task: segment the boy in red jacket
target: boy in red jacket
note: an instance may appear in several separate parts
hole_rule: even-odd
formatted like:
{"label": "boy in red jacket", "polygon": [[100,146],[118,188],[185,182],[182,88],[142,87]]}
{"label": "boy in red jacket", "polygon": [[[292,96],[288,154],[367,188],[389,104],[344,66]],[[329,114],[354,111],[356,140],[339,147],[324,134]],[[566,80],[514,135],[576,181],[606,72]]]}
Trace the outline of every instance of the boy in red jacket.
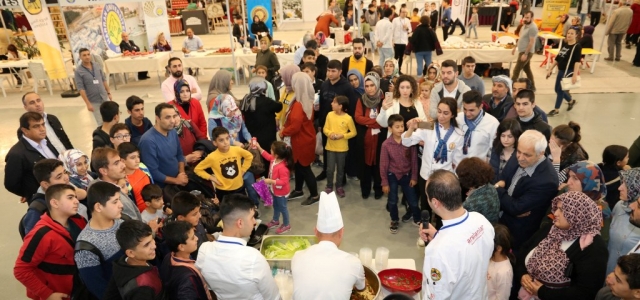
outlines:
{"label": "boy in red jacket", "polygon": [[85,219],[77,214],[79,204],[74,187],[68,184],[58,184],[48,187],[45,196],[48,213],[44,214],[25,238],[14,267],[14,275],[26,288],[28,297],[32,299],[62,299],[70,297],[73,287],[73,276],[77,271],[74,260],[74,246],[76,239],[80,232],[86,225]]}

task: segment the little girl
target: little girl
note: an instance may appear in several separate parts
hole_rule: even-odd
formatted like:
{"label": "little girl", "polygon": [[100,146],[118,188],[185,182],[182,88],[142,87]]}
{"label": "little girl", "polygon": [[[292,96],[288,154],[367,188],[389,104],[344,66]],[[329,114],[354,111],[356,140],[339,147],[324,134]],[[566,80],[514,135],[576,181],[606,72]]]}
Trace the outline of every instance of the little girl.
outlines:
{"label": "little girl", "polygon": [[471,30],[473,30],[475,35],[475,39],[478,39],[477,30],[476,28],[479,24],[478,7],[474,6],[472,9],[472,14],[469,20],[468,27],[467,31],[469,32],[466,38],[470,38],[471,32]]}
{"label": "little girl", "polygon": [[327,152],[327,169],[326,173],[327,179],[327,184],[325,190],[327,194],[333,192],[334,174],[337,165],[337,175],[335,179],[337,189],[336,192],[339,197],[345,197],[345,193],[342,185],[344,178],[344,170],[348,148],[348,140],[356,136],[356,132],[355,125],[351,116],[346,113],[349,105],[349,99],[344,96],[336,96],[331,103],[332,111],[327,116],[323,132],[328,138],[325,148]]}
{"label": "little girl", "polygon": [[[278,227],[276,234],[282,234],[291,230],[289,219],[289,214],[287,206],[287,198],[290,192],[290,174],[293,170],[294,165],[291,147],[282,141],[274,141],[271,146],[271,155],[260,147],[258,143],[257,146],[263,158],[270,162],[269,173],[269,178],[263,180],[269,185],[273,196],[273,202],[274,214],[272,220],[266,225],[270,228]],[[283,217],[283,223],[280,224],[279,219],[281,213]]]}
{"label": "little girl", "polygon": [[511,252],[511,248],[510,233],[506,226],[497,223],[494,227],[495,234],[494,239],[494,252],[490,260],[488,268],[487,280],[488,300],[505,300],[509,299],[512,284],[513,274],[512,264],[513,256]]}
{"label": "little girl", "polygon": [[419,90],[420,96],[418,100],[421,102],[425,116],[430,116],[430,96],[433,85],[432,83],[425,81],[419,84]]}

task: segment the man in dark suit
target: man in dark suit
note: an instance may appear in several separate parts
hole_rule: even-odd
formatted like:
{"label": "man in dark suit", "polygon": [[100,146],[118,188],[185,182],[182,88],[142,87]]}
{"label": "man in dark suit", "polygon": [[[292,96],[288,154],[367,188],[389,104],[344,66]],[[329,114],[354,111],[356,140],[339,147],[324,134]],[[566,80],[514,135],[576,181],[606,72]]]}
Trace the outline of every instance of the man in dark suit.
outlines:
{"label": "man in dark suit", "polygon": [[[124,53],[125,51],[134,52],[140,52],[140,48],[131,40],[129,40],[129,35],[127,32],[123,32],[121,36],[122,40],[119,46],[120,46],[121,52]],[[145,80],[149,78],[147,70],[142,72],[138,72],[138,79],[141,80]]]}
{"label": "man in dark suit", "polygon": [[[44,110],[44,103],[39,95],[34,92],[26,92],[22,98],[23,108],[28,112],[34,112],[42,115],[45,122],[45,128],[49,133],[46,138],[49,143],[60,153],[74,148],[69,139],[59,119],[55,116],[51,114],[47,114]],[[17,133],[19,140],[22,136],[22,131],[19,127]]]}
{"label": "man in dark suit", "polygon": [[5,173],[4,186],[8,191],[21,197],[21,202],[25,202],[30,197],[38,191],[39,183],[33,174],[33,166],[39,161],[46,158],[57,159],[59,154],[57,150],[46,140],[46,130],[44,118],[41,114],[33,112],[26,112],[20,118],[20,124],[22,135],[14,146],[10,149],[5,158]]}
{"label": "man in dark suit", "polygon": [[503,214],[499,222],[508,227],[513,237],[512,249],[516,250],[538,230],[552,200],[558,194],[558,176],[551,162],[546,158],[545,153],[547,142],[543,134],[536,130],[527,130],[518,138],[517,155],[512,155],[495,186],[499,195],[501,207]]}

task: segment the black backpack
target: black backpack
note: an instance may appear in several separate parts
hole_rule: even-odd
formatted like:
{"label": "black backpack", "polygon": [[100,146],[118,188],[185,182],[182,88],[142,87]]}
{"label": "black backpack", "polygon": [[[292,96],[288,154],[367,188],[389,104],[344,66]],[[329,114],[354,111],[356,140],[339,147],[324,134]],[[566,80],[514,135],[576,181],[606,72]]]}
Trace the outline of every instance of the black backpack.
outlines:
{"label": "black backpack", "polygon": [[[28,209],[32,209],[40,213],[40,215],[41,215],[48,211],[48,210],[45,204],[39,201],[34,200],[40,198],[44,198],[44,194],[39,193],[32,195],[31,203],[28,208]],[[24,214],[20,220],[19,225],[19,232],[22,239],[24,240],[24,239],[26,235],[26,230],[24,224],[24,219],[26,215],[26,213]]]}

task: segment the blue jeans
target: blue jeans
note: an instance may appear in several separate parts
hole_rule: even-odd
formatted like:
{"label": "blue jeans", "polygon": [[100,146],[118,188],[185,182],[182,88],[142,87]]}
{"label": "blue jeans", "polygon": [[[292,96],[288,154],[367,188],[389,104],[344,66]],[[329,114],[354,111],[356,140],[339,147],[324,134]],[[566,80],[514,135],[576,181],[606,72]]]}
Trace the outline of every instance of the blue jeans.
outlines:
{"label": "blue jeans", "polygon": [[[566,70],[558,70],[558,71],[555,84],[555,91],[557,95],[556,100],[555,107],[553,108],[558,109],[561,107],[562,101],[564,98],[567,102],[571,102],[572,98],[571,97],[567,92],[562,90],[561,82],[563,77],[564,77],[565,71]],[[570,69],[569,68],[568,73],[572,73],[574,71]]]}
{"label": "blue jeans", "polygon": [[392,221],[399,221],[398,210],[398,187],[400,186],[407,201],[415,222],[419,222],[421,213],[418,208],[417,197],[414,188],[410,186],[410,182],[411,174],[404,175],[399,181],[394,173],[388,173],[387,176],[388,181],[390,190],[388,196],[387,207],[389,208],[390,214]]}
{"label": "blue jeans", "polygon": [[584,26],[584,23],[586,19],[587,14],[584,14],[583,13],[579,14],[579,15],[581,19],[581,24],[580,22],[581,27]]}
{"label": "blue jeans", "polygon": [[288,226],[289,224],[289,214],[287,206],[287,198],[273,195],[273,216],[272,220],[279,221],[280,214],[282,214],[283,220],[283,225]]}
{"label": "blue jeans", "polygon": [[259,206],[259,197],[252,184],[256,182],[254,174],[250,172],[246,172],[243,176],[244,186],[247,192],[248,196],[253,202],[256,206]]}
{"label": "blue jeans", "polygon": [[476,27],[478,27],[474,24],[470,24],[468,28],[468,32],[467,37],[470,37],[471,33],[471,30],[473,30],[475,35],[476,40],[478,38],[477,31]]}
{"label": "blue jeans", "polygon": [[418,76],[422,76],[424,68],[428,67],[431,63],[432,51],[422,51],[420,52],[415,52],[415,56],[417,61],[417,74]]}
{"label": "blue jeans", "polygon": [[382,48],[378,48],[380,57],[379,61],[379,65],[383,67],[384,67],[384,63],[386,59],[395,57],[394,56],[394,53],[393,48],[388,48],[380,47]]}

